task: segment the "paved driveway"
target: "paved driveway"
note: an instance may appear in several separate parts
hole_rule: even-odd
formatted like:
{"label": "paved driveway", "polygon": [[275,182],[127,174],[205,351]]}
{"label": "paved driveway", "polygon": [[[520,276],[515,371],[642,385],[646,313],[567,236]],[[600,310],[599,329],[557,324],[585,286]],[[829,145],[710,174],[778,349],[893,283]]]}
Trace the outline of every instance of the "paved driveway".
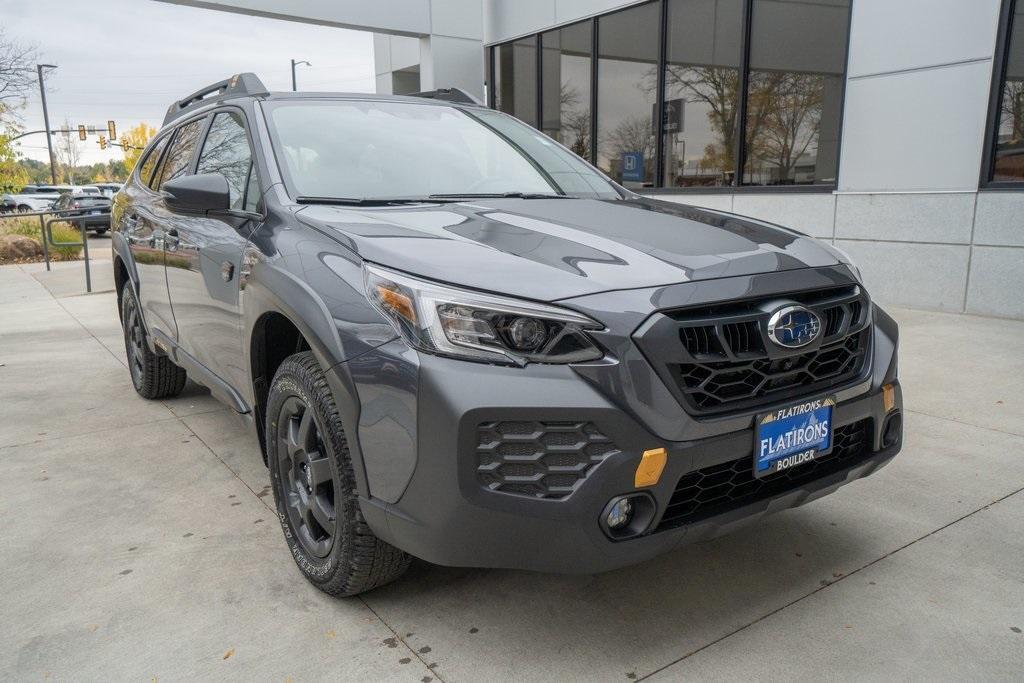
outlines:
{"label": "paved driveway", "polygon": [[418,563],[403,581],[356,599],[330,600],[301,579],[282,541],[254,437],[242,421],[193,384],[176,400],[147,403],[131,390],[112,293],[65,297],[81,274],[73,263],[46,276],[36,267],[0,267],[0,678],[7,680],[73,679],[396,680],[611,680],[755,677],[797,679],[1020,679],[1024,662],[1024,323],[935,313],[896,311],[903,327],[902,373],[908,410],[905,452],[877,475],[803,508],[779,514],[732,536],[686,548],[636,567],[602,575],[567,577],[518,572],[444,568]]}

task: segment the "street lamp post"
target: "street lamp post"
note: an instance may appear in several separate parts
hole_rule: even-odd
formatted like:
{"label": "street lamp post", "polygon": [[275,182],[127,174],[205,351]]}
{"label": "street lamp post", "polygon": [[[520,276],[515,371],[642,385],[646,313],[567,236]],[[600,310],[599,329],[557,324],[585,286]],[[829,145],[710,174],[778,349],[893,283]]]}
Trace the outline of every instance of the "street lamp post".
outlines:
{"label": "street lamp post", "polygon": [[37,64],[37,74],[40,90],[47,144],[50,164],[51,180],[54,185],[57,184],[55,159],[51,137],[44,83],[44,69],[49,68],[56,69],[57,65],[41,64]]}
{"label": "street lamp post", "polygon": [[302,60],[291,59],[291,66],[292,88],[293,92],[297,90],[296,77],[296,65],[303,65],[312,66],[310,62]]}

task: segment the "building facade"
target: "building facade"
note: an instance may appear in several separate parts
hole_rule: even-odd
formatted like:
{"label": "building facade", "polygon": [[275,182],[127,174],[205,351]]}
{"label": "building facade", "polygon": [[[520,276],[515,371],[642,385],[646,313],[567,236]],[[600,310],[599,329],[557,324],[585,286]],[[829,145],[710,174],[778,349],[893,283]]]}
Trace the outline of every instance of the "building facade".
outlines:
{"label": "building facade", "polygon": [[854,256],[875,298],[912,307],[1024,319],[1024,33],[1024,0],[379,0],[374,3],[340,3],[329,0],[231,0],[224,2],[172,1],[373,31],[378,91],[399,93],[455,85],[518,117],[565,144],[635,191],[662,199],[731,211],[783,224],[830,241]]}

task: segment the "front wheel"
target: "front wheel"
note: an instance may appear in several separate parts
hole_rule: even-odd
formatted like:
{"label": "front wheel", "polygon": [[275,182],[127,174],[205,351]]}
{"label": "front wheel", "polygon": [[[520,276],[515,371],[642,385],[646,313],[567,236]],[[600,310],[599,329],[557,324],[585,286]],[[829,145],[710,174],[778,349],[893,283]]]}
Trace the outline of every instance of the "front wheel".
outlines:
{"label": "front wheel", "polygon": [[280,366],[270,387],[266,416],[266,443],[272,488],[282,529],[294,560],[307,579],[320,590],[335,596],[353,596],[397,579],[409,567],[410,556],[376,537],[363,518],[359,505],[351,458],[344,429],[323,370],[310,351],[289,356]]}

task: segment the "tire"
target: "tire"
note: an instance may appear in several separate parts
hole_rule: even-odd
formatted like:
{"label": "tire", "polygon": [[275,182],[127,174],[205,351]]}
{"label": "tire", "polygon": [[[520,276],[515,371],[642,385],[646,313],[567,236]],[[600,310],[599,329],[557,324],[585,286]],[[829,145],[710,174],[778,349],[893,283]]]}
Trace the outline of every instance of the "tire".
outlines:
{"label": "tire", "polygon": [[145,337],[145,331],[142,321],[142,313],[131,282],[127,281],[122,289],[121,318],[130,373],[135,389],[139,395],[147,399],[158,399],[176,396],[183,390],[187,377],[186,371],[173,363],[168,357],[156,354],[150,350]]}
{"label": "tire", "polygon": [[291,553],[300,570],[313,585],[332,596],[353,596],[391,582],[406,572],[411,556],[376,537],[363,518],[359,504],[350,451],[334,398],[319,363],[309,351],[287,357],[277,371],[270,388],[266,413],[265,435],[272,488],[282,529]]}
{"label": "tire", "polygon": [[95,230],[94,233],[96,236],[100,236],[104,235],[108,232],[108,228],[101,228]]}

